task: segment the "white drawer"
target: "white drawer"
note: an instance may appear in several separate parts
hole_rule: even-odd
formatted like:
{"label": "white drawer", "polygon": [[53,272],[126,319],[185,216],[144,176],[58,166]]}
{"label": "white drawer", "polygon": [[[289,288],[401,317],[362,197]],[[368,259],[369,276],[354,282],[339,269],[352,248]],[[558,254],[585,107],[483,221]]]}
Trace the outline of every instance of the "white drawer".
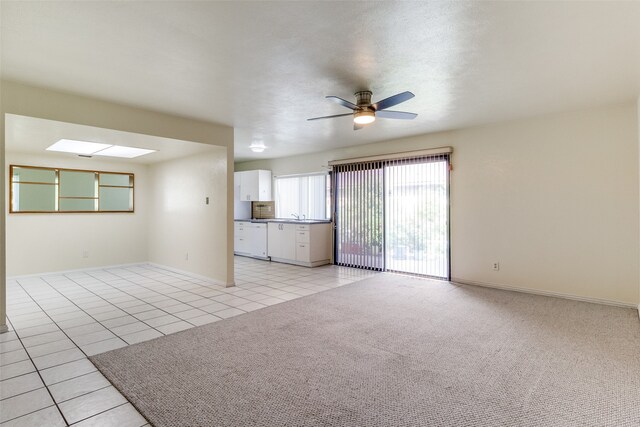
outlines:
{"label": "white drawer", "polygon": [[310,226],[308,225],[296,225],[296,230],[301,231],[308,231]]}
{"label": "white drawer", "polygon": [[303,231],[297,230],[296,233],[296,242],[299,243],[309,243],[309,231]]}
{"label": "white drawer", "polygon": [[296,260],[299,261],[309,262],[310,260],[310,251],[309,244],[307,243],[297,243],[296,246]]}

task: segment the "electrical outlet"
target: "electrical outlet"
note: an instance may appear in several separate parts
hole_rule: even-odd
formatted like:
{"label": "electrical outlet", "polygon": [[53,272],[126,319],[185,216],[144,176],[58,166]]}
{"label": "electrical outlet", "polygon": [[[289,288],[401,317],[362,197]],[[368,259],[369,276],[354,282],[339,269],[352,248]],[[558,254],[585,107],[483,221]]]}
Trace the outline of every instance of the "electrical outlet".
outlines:
{"label": "electrical outlet", "polygon": [[206,197],[206,205],[209,205],[209,197]]}
{"label": "electrical outlet", "polygon": [[495,271],[499,271],[500,267],[500,264],[498,262],[494,262],[492,265],[493,270]]}
{"label": "electrical outlet", "polygon": [[185,255],[185,260],[188,261],[189,260],[189,256],[188,251]]}
{"label": "electrical outlet", "polygon": [[82,253],[82,257],[85,258],[89,258],[89,251],[87,250],[83,250]]}

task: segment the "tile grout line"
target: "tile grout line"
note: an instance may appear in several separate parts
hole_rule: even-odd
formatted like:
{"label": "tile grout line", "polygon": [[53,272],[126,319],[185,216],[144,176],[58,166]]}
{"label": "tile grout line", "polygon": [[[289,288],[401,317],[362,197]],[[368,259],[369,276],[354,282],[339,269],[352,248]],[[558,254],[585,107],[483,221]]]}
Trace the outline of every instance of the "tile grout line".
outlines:
{"label": "tile grout line", "polygon": [[[106,270],[101,270],[116,277],[120,280],[123,280],[129,283],[144,289],[148,291],[151,291],[170,299],[174,300],[181,304],[190,305],[188,307],[200,309],[189,304],[180,301],[175,298],[166,296],[167,295],[146,287],[141,284],[138,284],[129,280],[128,279]],[[152,302],[148,302],[144,301],[145,305],[146,304],[152,305],[154,308],[164,312],[169,315],[174,317],[178,317],[178,321],[172,323],[176,323],[180,321],[184,321],[195,327],[196,326],[187,320],[179,318],[176,314],[178,313],[172,313],[168,312],[162,308],[157,306]],[[139,298],[125,291],[115,287],[101,279],[94,276],[88,273],[89,276],[101,282],[106,285],[137,299],[143,301]],[[147,323],[143,320],[137,319],[145,324]],[[209,299],[199,295],[197,295],[201,298]],[[171,286],[171,285],[163,283],[164,285]],[[146,277],[141,275],[140,275],[142,277]],[[210,314],[209,312],[205,314]]]}
{"label": "tile grout line", "polygon": [[[41,374],[39,369],[33,361],[33,359],[29,353],[26,346],[25,347],[20,338],[17,329],[13,328],[16,335],[27,354],[39,377],[55,405],[58,411],[61,415],[66,425],[68,426],[70,425],[60,408],[58,403],[51,392],[47,384]],[[33,297],[24,287],[23,285],[16,281],[17,284],[42,311],[45,315],[51,319],[52,321],[67,338],[71,340],[79,351],[85,356],[86,360],[89,360],[89,358],[86,354],[64,330],[59,327],[59,326],[40,305]],[[84,310],[76,305],[73,301],[69,300],[65,295],[61,293],[56,289],[51,286],[49,282],[41,278],[48,286],[50,286],[53,290],[61,295],[75,306],[84,312]],[[50,368],[57,366],[61,366],[67,363],[71,363],[76,361],[70,361],[57,365],[49,367]],[[77,378],[87,374],[83,374],[78,376],[67,379],[67,380]],[[58,383],[50,384],[52,385],[60,383],[64,381],[59,381]],[[91,392],[83,394],[84,395],[91,393]],[[45,409],[47,408],[41,408],[38,410]],[[21,416],[28,415],[29,414],[24,414]],[[130,403],[128,399],[124,398]],[[96,413],[91,416],[97,415]],[[89,316],[93,318],[90,314]],[[9,318],[7,319],[11,322]],[[99,321],[99,323],[104,327]],[[82,360],[81,358],[77,360]],[[79,395],[75,397],[80,397]],[[72,400],[71,398],[67,400]],[[31,413],[36,412],[36,410]],[[97,391],[93,390],[92,392]],[[16,417],[15,419],[20,417]]]}
{"label": "tile grout line", "polygon": [[[38,306],[51,320],[58,328],[69,340],[73,342],[76,347],[84,354],[87,359],[89,357],[68,333],[62,328],[58,324],[40,305],[33,297],[24,287],[23,285],[16,281],[21,288],[26,292]],[[90,317],[96,322],[100,323],[92,316],[86,312],[74,302],[67,297],[56,289],[52,287],[50,283],[43,278],[40,279],[49,286],[53,290],[58,293],[68,301],[83,312]],[[83,324],[79,326],[84,326]]]}
{"label": "tile grout line", "polygon": [[[105,302],[120,310],[124,311],[129,315],[135,317],[135,316],[116,306],[110,302],[106,300],[101,296],[97,294],[89,289],[86,288],[81,284],[70,278],[65,275],[64,277],[65,277],[69,280],[70,280],[76,285],[91,293]],[[115,333],[109,328],[102,324],[102,322],[96,319],[92,315],[85,311],[82,307],[78,306],[74,303],[71,301],[76,306],[95,321],[115,335],[118,338],[123,341],[128,345],[130,345],[129,343],[123,340],[121,336]],[[68,299],[67,297],[55,288],[48,282],[43,278],[42,279],[46,283],[53,289]],[[164,336],[165,334],[142,321],[138,319],[138,321],[140,321],[144,323],[151,328],[152,328],[163,335]],[[103,341],[98,341],[100,342],[105,341],[107,340],[101,340]],[[76,346],[80,347],[77,343]],[[107,339],[111,339],[113,338],[109,338]],[[76,342],[72,340],[74,343]],[[139,301],[139,298],[135,298],[138,299]],[[123,317],[125,316],[120,316]],[[109,320],[111,319],[106,319]]]}
{"label": "tile grout line", "polygon": [[[68,426],[70,425],[66,418],[62,412],[56,400],[49,389],[49,387],[43,379],[39,369],[33,361],[33,359],[29,353],[26,346],[22,342],[17,330],[13,328],[17,338],[25,351],[38,376],[42,382],[48,393],[66,425]],[[25,289],[23,285],[16,281],[16,283],[22,290],[33,302],[56,326],[76,347],[79,351],[80,350],[87,360],[89,359],[87,355],[71,337],[61,328],[59,326],[42,307],[35,298],[31,295],[27,289]],[[111,332],[110,328],[106,328],[101,322],[96,319],[91,315],[72,301],[65,295],[57,289],[51,285],[48,281],[41,277],[40,279],[44,282],[54,291],[59,294],[68,301],[83,312],[93,319],[102,326]],[[74,280],[67,277],[67,279],[71,280],[73,283],[89,292],[90,292],[109,304],[113,305],[100,296],[89,290]],[[97,415],[99,414],[115,408],[114,407],[96,414],[81,420],[76,421],[79,422]],[[66,362],[59,365],[55,365],[47,368],[51,368],[57,366],[61,366],[67,363],[75,362],[73,361],[69,362]],[[73,397],[76,398],[97,391],[96,389],[92,391],[79,396]],[[82,376],[86,375],[89,373],[81,375],[71,378],[70,379],[78,378]],[[130,401],[125,397],[126,402],[122,404],[130,403]],[[30,412],[32,413],[47,408],[41,408],[36,411]],[[99,280],[106,285],[112,287],[104,282],[105,281]],[[165,335],[161,331],[157,331],[164,336]],[[131,345],[129,343],[123,340],[127,345]],[[121,336],[115,335],[122,340]],[[30,413],[21,415],[22,416],[31,414]],[[11,321],[7,315],[7,319],[11,322]],[[59,382],[54,384],[58,384],[64,381]],[[58,353],[56,352],[50,353],[51,354]],[[18,418],[20,417],[16,417],[11,420]],[[131,315],[130,312],[126,314]],[[115,407],[122,406],[123,405],[119,405]],[[139,300],[139,298],[133,297]],[[111,382],[109,386],[112,386]],[[98,390],[106,388],[104,387]],[[55,332],[54,330],[50,332]],[[82,360],[81,358],[77,360]],[[67,400],[72,400],[71,398]],[[119,309],[119,307],[115,307]],[[137,413],[138,412],[136,408]]]}
{"label": "tile grout line", "polygon": [[[123,403],[102,411],[94,414],[89,417],[84,418],[77,421],[70,425],[71,426],[77,425],[77,424],[90,419],[91,418],[102,414],[107,412],[125,405],[130,404],[135,408],[131,402],[127,399],[127,401]],[[148,422],[144,416],[140,413],[140,414],[145,421],[147,424]],[[110,386],[117,390],[114,386],[110,384]],[[105,388],[101,388],[100,390],[104,389]],[[139,413],[137,409],[135,410]],[[88,394],[87,392],[85,395]],[[121,394],[120,392],[118,391]]]}
{"label": "tile grout line", "polygon": [[[109,383],[109,385],[98,388],[93,390],[73,397],[68,399],[59,401],[59,403],[56,399],[52,399],[56,402],[60,404],[67,402],[76,398],[81,397],[94,392],[107,388],[113,384]],[[97,372],[100,373],[97,369],[96,371],[89,372],[84,374],[51,384],[50,386],[62,384],[62,383],[80,378],[89,375],[93,374]],[[49,387],[43,382],[44,386],[36,389],[27,391],[2,399],[3,400],[9,399],[15,397],[21,396],[28,393],[38,390],[42,388]],[[35,373],[36,372],[31,372],[24,374],[11,378],[11,379]],[[72,363],[71,361],[66,363]],[[55,365],[58,366],[63,366],[61,365]],[[41,409],[46,409],[45,407]]]}
{"label": "tile grout line", "polygon": [[[231,308],[236,308],[228,305],[221,302],[215,301],[210,299],[210,297],[204,297],[194,292],[182,289],[167,283],[162,283],[165,285],[179,290],[179,292],[186,292],[194,295],[200,297],[198,298],[206,299],[214,303],[225,305],[227,308],[217,311],[222,311]],[[192,309],[196,309],[202,311],[201,308],[192,305],[188,302],[184,302],[180,301],[175,298],[171,297],[161,293],[161,295],[179,302],[179,303],[187,305]],[[151,289],[141,284],[137,284],[135,285],[147,290],[152,291],[158,293],[158,292]],[[114,273],[110,273],[117,277],[118,277],[122,280],[125,280],[131,283],[134,283]],[[183,319],[179,319],[186,322],[195,327],[199,326],[194,324],[193,324],[187,320]],[[178,317],[175,315],[181,312],[176,313],[168,313],[170,314],[176,317]],[[211,313],[205,312],[206,314],[210,314],[215,316],[215,313]],[[147,303],[155,307],[157,307],[153,303]],[[148,277],[143,275],[137,274],[142,277]],[[101,279],[96,279],[99,280]],[[183,310],[186,311],[188,310]],[[245,310],[240,310],[243,311]]]}
{"label": "tile grout line", "polygon": [[[17,331],[14,327],[14,332],[15,332],[18,339],[29,357],[29,359],[42,383],[47,392],[66,425],[69,426],[69,424],[66,418],[62,412],[59,406],[51,392],[49,388],[41,374],[40,371],[33,361],[29,353],[23,343]],[[48,405],[47,407],[36,410],[26,414],[20,415],[22,416],[30,414],[49,407]],[[8,319],[12,327],[13,325],[10,319]],[[6,420],[2,423],[9,421],[11,420]],[[19,418],[20,417],[15,417],[11,419]]]}
{"label": "tile grout line", "polygon": [[[198,326],[176,316],[176,313],[171,313],[162,308],[157,306],[152,302],[148,302],[124,290],[118,288],[106,282],[102,279],[87,273],[87,275],[100,282],[104,285],[114,289],[146,304],[153,306],[153,309],[147,310],[140,313],[153,310],[154,309],[159,310],[165,313],[165,315],[169,315],[178,318],[178,321],[167,324],[167,325],[184,321],[188,323],[192,326]],[[124,280],[129,283],[142,288],[146,290],[154,292],[167,298],[175,300],[179,304],[186,304],[174,298],[168,297],[166,295],[130,281],[127,279],[105,270],[100,270],[106,273],[111,274],[119,278],[119,280]],[[164,336],[168,335],[150,325],[144,320],[139,319],[134,315],[139,313],[132,314],[127,312],[127,314],[135,318],[140,322],[144,323],[151,328],[155,329]],[[79,283],[73,282],[90,292],[94,292]],[[104,298],[98,294],[96,294],[100,298]],[[145,320],[151,320],[150,318]],[[161,327],[166,325],[160,325]],[[189,307],[196,308],[191,306]]]}
{"label": "tile grout line", "polygon": [[[190,280],[181,279],[186,276],[190,279],[194,279],[186,274],[180,274],[158,267],[141,264],[137,266],[129,266],[117,269],[119,270],[123,270],[132,275],[143,277],[141,278],[151,279],[150,274],[154,273],[176,278],[186,282],[200,286],[203,286]],[[209,300],[213,303],[217,303],[225,305],[229,308],[233,308],[245,312],[246,311],[234,306],[230,306],[223,302],[212,300],[216,297],[204,297],[197,293],[190,290],[186,290],[173,285],[172,283],[161,282],[162,284],[179,290],[179,292],[186,292],[205,299]],[[141,284],[135,283],[123,276],[113,272],[105,270],[104,271],[128,282],[133,283],[145,289],[158,293],[158,291],[155,291]],[[201,310],[201,309],[186,302],[179,301],[175,297],[171,297],[166,294],[160,293],[167,297],[178,301],[195,309]],[[284,299],[259,292],[253,292],[256,294],[263,295],[268,298],[275,298],[280,299],[284,302],[291,299]],[[138,273],[130,270],[135,269],[134,268],[149,272],[149,275]],[[274,290],[279,290],[281,289],[266,285],[261,285]],[[297,298],[305,296],[294,292],[287,292],[296,295]],[[262,304],[258,301],[248,300],[247,304],[256,302]],[[234,294],[226,292],[221,292],[225,295],[234,295]],[[216,312],[208,313],[215,316]],[[184,321],[191,324],[188,320],[181,319]],[[238,295],[237,298],[246,299]],[[90,276],[97,279],[103,281],[94,276]],[[238,286],[238,289],[243,289],[242,287]],[[157,273],[159,269],[162,273]],[[215,284],[212,286],[221,286]]]}
{"label": "tile grout line", "polygon": [[[98,391],[106,389],[110,387],[114,387],[110,381],[108,385],[107,385],[90,391],[59,402],[61,404],[87,395]],[[92,372],[91,372],[57,383],[58,384],[71,380],[83,377],[84,376],[92,374],[97,372],[99,373],[101,372],[97,370]],[[106,377],[102,376],[108,381],[109,381]],[[126,403],[129,403],[128,399]],[[91,417],[86,417],[89,418]]]}
{"label": "tile grout line", "polygon": [[[203,297],[196,293],[191,291],[178,288],[181,291],[191,293],[214,302],[226,305],[230,308],[234,308],[239,309],[238,307],[229,306],[223,302],[216,301],[211,299],[216,297]],[[172,273],[170,270],[165,270],[159,267],[153,267],[153,269],[146,266],[140,266],[140,268],[154,272],[155,270],[168,271]],[[282,299],[277,297],[262,293],[263,292],[251,291],[257,294],[264,295],[265,297]],[[267,285],[259,285],[264,286],[274,290],[279,290],[279,288],[275,288]],[[234,295],[233,293],[227,292],[223,292],[223,295]],[[237,289],[244,290],[250,290],[240,287],[242,286],[237,286]],[[167,283],[164,284],[172,287],[177,288],[177,287]],[[290,292],[300,297],[305,295],[297,294]],[[248,303],[256,302],[258,301],[248,300]],[[237,298],[246,299],[246,298],[239,296],[235,297]],[[149,277],[144,275],[140,274],[140,276],[145,277]],[[183,304],[191,305],[188,302]],[[198,307],[192,306],[192,307],[200,309]],[[176,276],[172,276],[172,277],[180,278]],[[194,282],[186,281],[192,283]],[[283,302],[288,300],[283,300]],[[240,309],[242,311],[246,311],[241,309]],[[130,266],[129,268],[134,267]],[[215,312],[211,314],[215,314]],[[124,269],[127,270],[128,268]]]}
{"label": "tile grout line", "polygon": [[[120,269],[145,278],[149,278],[149,276],[133,272],[131,272],[131,269],[135,268],[148,271],[153,273],[159,271],[164,272],[159,274],[167,275],[190,283],[198,284],[188,280],[181,279],[181,277],[185,276],[191,279],[191,277],[185,274],[180,274],[155,266],[151,266],[142,264],[138,266],[127,266]],[[165,285],[175,288],[179,289],[183,292],[187,292],[201,297],[200,295],[194,292],[187,290],[182,289],[175,286],[169,283],[161,282]],[[281,291],[281,288],[271,286],[267,284],[268,285],[258,285],[261,286],[268,287],[268,288]],[[254,293],[267,296],[265,297],[278,298],[277,296],[268,295],[261,292],[254,292]],[[284,292],[293,294],[299,297],[307,296],[299,293],[283,291]],[[112,274],[121,279],[129,281],[124,277],[112,272],[107,273]],[[309,283],[305,281],[305,284],[310,284],[316,286],[324,286],[319,284]],[[233,293],[221,291],[225,294],[229,294],[234,295]],[[335,279],[334,277],[330,276],[325,276],[328,278]],[[213,297],[205,297],[208,299],[215,298]],[[139,284],[138,284],[138,285],[147,289],[149,289]],[[243,289],[240,285],[237,289]],[[303,288],[308,290],[312,290],[314,289]],[[192,306],[187,302],[187,303],[182,303]],[[319,292],[316,289],[314,293]],[[239,296],[236,298],[244,298]],[[250,300],[248,302],[256,302]],[[211,302],[218,302],[213,300]],[[222,302],[219,303],[226,305]],[[236,307],[229,307],[232,308],[238,308]],[[213,286],[219,286],[218,284]],[[163,273],[166,271],[168,273]],[[193,306],[191,307],[198,308]]]}

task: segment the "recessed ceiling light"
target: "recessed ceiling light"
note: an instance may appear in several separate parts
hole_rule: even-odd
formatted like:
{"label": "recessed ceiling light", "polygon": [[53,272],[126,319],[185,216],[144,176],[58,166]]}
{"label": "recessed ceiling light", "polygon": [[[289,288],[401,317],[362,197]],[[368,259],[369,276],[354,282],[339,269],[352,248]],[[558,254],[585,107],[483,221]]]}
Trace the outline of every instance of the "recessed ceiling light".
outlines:
{"label": "recessed ceiling light", "polygon": [[51,151],[71,153],[85,155],[89,155],[101,150],[102,150],[111,146],[110,144],[106,144],[82,141],[62,139],[45,149]]}
{"label": "recessed ceiling light", "polygon": [[132,147],[113,145],[113,146],[103,149],[92,154],[98,156],[120,157],[123,158],[133,158],[152,153],[157,151],[156,150],[136,148]]}
{"label": "recessed ceiling light", "polygon": [[266,148],[266,146],[261,142],[253,142],[249,147],[252,151],[258,153],[263,152]]}

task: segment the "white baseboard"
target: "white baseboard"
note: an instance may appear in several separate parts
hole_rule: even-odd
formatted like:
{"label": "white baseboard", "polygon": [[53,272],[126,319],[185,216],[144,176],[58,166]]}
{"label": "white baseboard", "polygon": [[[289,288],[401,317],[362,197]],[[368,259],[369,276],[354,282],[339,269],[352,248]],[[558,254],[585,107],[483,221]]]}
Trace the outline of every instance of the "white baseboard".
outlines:
{"label": "white baseboard", "polygon": [[152,262],[147,262],[143,264],[145,264],[170,271],[188,276],[196,279],[203,280],[210,282],[213,284],[222,286],[226,287],[230,287],[235,286],[235,283],[228,284],[224,282],[214,279],[210,277],[183,270],[168,266]]}
{"label": "white baseboard", "polygon": [[122,264],[89,267],[77,269],[65,270],[50,272],[37,273],[22,275],[11,276],[7,277],[7,280],[12,280],[28,278],[44,276],[53,275],[69,274],[70,273],[83,272],[102,269],[121,268],[134,266],[148,264],[148,262],[144,261],[141,262]]}
{"label": "white baseboard", "polygon": [[474,281],[457,278],[451,278],[451,282],[455,283],[499,289],[519,292],[537,295],[554,297],[578,301],[614,306],[626,308],[632,308],[640,310],[640,306],[633,303],[629,303],[596,298],[586,297],[551,291],[547,291],[528,288],[484,282]]}

